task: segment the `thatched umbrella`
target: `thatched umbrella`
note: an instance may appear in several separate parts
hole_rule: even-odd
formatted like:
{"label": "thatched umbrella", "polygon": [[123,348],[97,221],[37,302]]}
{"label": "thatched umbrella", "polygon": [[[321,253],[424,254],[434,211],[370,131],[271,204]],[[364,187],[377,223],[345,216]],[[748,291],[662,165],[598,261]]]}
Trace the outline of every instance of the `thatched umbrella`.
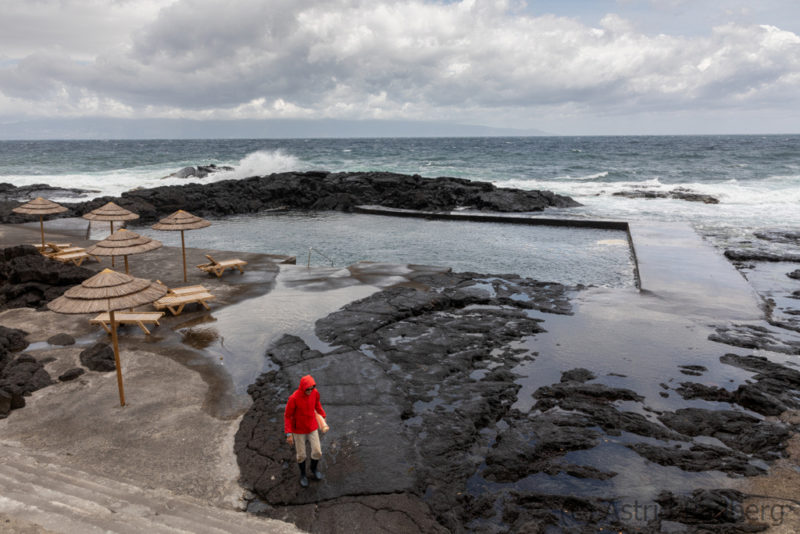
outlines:
{"label": "thatched umbrella", "polygon": [[22,214],[33,215],[38,215],[40,218],[40,225],[42,244],[43,249],[45,246],[45,242],[43,226],[43,220],[44,216],[68,211],[69,209],[56,203],[45,199],[41,197],[38,197],[33,200],[12,209],[13,212]]}
{"label": "thatched umbrella", "polygon": [[181,230],[181,238],[183,262],[183,268],[184,282],[187,282],[186,262],[184,232],[186,230],[198,229],[210,226],[210,222],[183,210],[179,210],[162,219],[151,228],[158,230],[173,231]]}
{"label": "thatched umbrella", "polygon": [[107,238],[99,242],[87,249],[88,253],[100,256],[124,256],[125,273],[129,275],[128,255],[144,253],[162,247],[161,242],[125,229],[118,230]]}
{"label": "thatched umbrella", "polygon": [[[124,221],[138,219],[139,215],[128,210],[120,206],[113,202],[108,203],[83,215],[83,218],[90,220],[106,221],[110,221],[110,234],[114,234],[114,221]],[[112,254],[112,266],[114,266],[114,257]]]}
{"label": "thatched umbrella", "polygon": [[55,299],[48,304],[49,309],[58,313],[73,314],[108,312],[109,316],[116,367],[118,386],[121,406],[125,405],[124,391],[119,353],[119,348],[115,318],[115,311],[132,308],[153,302],[166,294],[167,290],[166,286],[143,279],[137,278],[108,269],[104,270],[66,291],[62,296]]}

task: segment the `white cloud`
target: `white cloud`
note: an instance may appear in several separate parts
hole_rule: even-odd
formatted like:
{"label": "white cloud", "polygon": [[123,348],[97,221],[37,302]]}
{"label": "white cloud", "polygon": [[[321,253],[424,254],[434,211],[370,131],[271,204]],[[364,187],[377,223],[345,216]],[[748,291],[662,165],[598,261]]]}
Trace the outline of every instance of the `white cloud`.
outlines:
{"label": "white cloud", "polygon": [[[626,17],[609,13],[592,26],[570,17],[525,14],[509,1],[465,1],[454,3],[378,0],[240,0],[116,1],[44,0],[15,4],[0,24],[5,58],[0,63],[0,115],[14,106],[18,114],[54,115],[87,113],[95,115],[239,118],[302,117],[453,119],[496,124],[503,117],[516,121],[554,114],[628,115],[659,110],[689,112],[693,110],[800,104],[800,36],[775,24],[725,22],[701,35],[644,34]],[[15,26],[32,23],[37,29],[28,36]],[[688,4],[669,2],[671,10]]]}

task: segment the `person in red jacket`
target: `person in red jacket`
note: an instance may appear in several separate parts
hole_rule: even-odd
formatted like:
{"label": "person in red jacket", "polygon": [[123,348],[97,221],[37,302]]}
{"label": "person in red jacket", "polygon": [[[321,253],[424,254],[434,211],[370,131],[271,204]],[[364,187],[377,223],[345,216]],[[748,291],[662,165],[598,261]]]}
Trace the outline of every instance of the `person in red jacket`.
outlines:
{"label": "person in red jacket", "polygon": [[296,452],[296,456],[301,476],[300,481],[301,487],[308,487],[309,483],[306,474],[306,439],[311,444],[311,474],[317,480],[322,480],[323,475],[318,469],[318,463],[321,456],[321,449],[316,412],[325,418],[326,414],[320,402],[320,395],[316,387],[316,383],[311,375],[306,375],[301,378],[299,387],[289,398],[286,405],[284,416],[286,438],[289,445],[294,445]]}

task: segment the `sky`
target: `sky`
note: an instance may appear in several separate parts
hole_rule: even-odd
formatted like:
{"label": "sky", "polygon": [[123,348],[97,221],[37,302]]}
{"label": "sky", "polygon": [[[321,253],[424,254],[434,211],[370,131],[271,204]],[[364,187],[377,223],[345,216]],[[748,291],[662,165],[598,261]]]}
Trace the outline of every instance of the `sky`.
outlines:
{"label": "sky", "polygon": [[537,130],[562,135],[765,133],[800,133],[800,0],[783,0],[323,0],[0,0],[0,128],[14,121],[94,118],[231,120],[264,119],[427,121]]}

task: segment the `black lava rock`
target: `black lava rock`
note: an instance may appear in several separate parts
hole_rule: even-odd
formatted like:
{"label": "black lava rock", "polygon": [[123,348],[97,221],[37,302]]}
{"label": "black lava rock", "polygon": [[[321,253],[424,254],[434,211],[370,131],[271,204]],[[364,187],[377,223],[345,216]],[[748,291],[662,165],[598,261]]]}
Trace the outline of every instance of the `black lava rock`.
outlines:
{"label": "black lava rock", "polygon": [[21,245],[0,249],[0,311],[12,308],[26,307],[41,308],[48,302],[64,293],[70,287],[76,285],[94,274],[91,270],[60,262],[47,258],[30,245]]}
{"label": "black lava rock", "polygon": [[64,333],[59,333],[47,339],[47,342],[52,345],[63,346],[71,345],[75,344],[75,339],[71,335]]}
{"label": "black lava rock", "polygon": [[79,357],[82,365],[93,371],[104,372],[114,371],[116,367],[113,349],[110,345],[106,343],[98,342],[81,352]]}
{"label": "black lava rock", "polygon": [[76,379],[85,373],[85,370],[81,368],[73,368],[63,373],[63,374],[58,377],[58,380],[63,382],[70,381]]}

